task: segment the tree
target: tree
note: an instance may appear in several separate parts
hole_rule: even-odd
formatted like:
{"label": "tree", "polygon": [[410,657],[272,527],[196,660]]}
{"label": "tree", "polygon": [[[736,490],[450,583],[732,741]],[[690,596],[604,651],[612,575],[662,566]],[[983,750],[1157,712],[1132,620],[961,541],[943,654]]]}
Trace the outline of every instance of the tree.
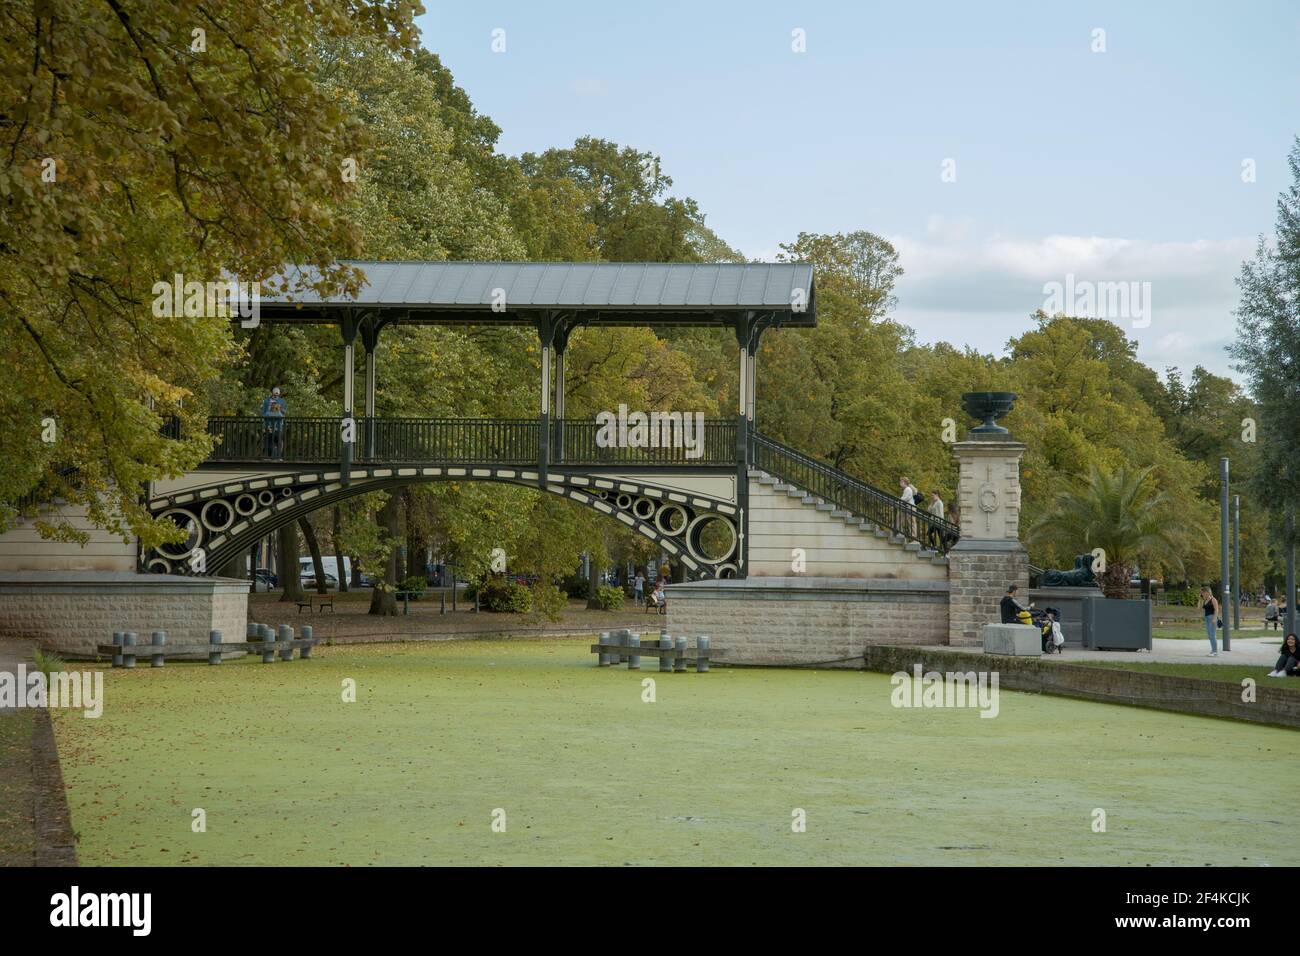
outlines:
{"label": "tree", "polygon": [[1095,466],[1091,468],[1088,479],[1056,493],[1049,508],[1029,529],[1028,538],[1032,544],[1048,539],[1076,543],[1080,550],[1103,549],[1105,569],[1100,578],[1102,589],[1108,597],[1124,597],[1131,578],[1141,562],[1156,561],[1167,567],[1181,569],[1186,542],[1195,532],[1178,520],[1173,501],[1154,487],[1153,467],[1133,469],[1123,464],[1112,473]]}
{"label": "tree", "polygon": [[[200,461],[208,448],[200,396],[229,357],[230,318],[204,306],[200,316],[167,314],[156,284],[182,281],[263,280],[291,260],[324,268],[323,286],[356,287],[356,275],[333,264],[354,247],[354,223],[339,211],[353,188],[339,170],[366,149],[364,133],[331,94],[311,79],[315,43],[321,35],[374,37],[395,51],[414,47],[416,3],[405,0],[330,0],[284,7],[243,0],[216,5],[137,0],[129,4],[50,0],[7,5],[0,61],[0,335],[8,381],[0,401],[0,502],[34,492],[85,505],[94,524],[124,535],[137,532],[145,549],[181,534],[170,522],[153,522],[138,498],[142,483],[183,472]],[[172,415],[185,420],[189,439],[165,438],[159,428]],[[39,526],[46,535],[73,534],[67,526],[48,521]],[[14,508],[0,505],[0,528],[13,519]]]}
{"label": "tree", "polygon": [[1275,243],[1260,238],[1254,258],[1243,264],[1238,283],[1242,298],[1237,312],[1239,337],[1229,348],[1235,367],[1246,375],[1260,412],[1255,437],[1259,455],[1252,482],[1256,498],[1274,505],[1276,535],[1288,547],[1300,543],[1297,523],[1285,520],[1300,511],[1300,369],[1300,136],[1287,157],[1293,181],[1278,199]]}

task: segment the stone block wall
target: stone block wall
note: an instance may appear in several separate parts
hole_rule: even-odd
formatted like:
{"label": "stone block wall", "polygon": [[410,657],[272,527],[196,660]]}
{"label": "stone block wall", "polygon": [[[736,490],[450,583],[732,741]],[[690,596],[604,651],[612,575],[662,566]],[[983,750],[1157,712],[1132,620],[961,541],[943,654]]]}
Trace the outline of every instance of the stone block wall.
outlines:
{"label": "stone block wall", "polygon": [[967,547],[963,540],[948,554],[949,588],[948,624],[946,638],[935,643],[946,643],[953,646],[981,646],[983,625],[1000,622],[1000,602],[1010,584],[1017,583],[1021,589],[1017,599],[1023,604],[1028,604],[1028,555],[1016,541],[1011,548]]}
{"label": "stone block wall", "polygon": [[863,667],[862,656],[868,644],[943,644],[947,637],[948,598],[946,581],[867,580],[799,577],[738,579],[670,585],[666,626],[671,634],[694,638],[704,634],[711,638],[718,663]]}
{"label": "stone block wall", "polygon": [[248,583],[232,579],[100,572],[46,572],[0,573],[0,635],[30,639],[67,657],[93,657],[96,644],[110,642],[114,630],[135,630],[141,643],[147,643],[152,630],[166,630],[168,643],[207,643],[210,630],[220,630],[225,641],[243,641],[246,633]]}

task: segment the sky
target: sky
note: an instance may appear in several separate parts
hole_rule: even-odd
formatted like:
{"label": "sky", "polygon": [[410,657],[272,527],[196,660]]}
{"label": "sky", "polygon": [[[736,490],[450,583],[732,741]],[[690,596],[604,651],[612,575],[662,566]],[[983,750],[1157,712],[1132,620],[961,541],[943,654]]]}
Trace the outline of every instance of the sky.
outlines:
{"label": "sky", "polygon": [[1260,238],[1273,233],[1278,195],[1290,182],[1285,159],[1300,129],[1300,2],[959,3],[706,1],[426,3],[421,42],[440,56],[477,107],[503,128],[499,149],[510,154],[567,146],[587,134],[658,154],[676,195],[694,197],[714,231],[749,258],[769,260],[801,232],[871,231],[892,241],[901,257],[895,318],[915,329],[920,342],[947,341],[999,355],[1039,307],[1111,318],[1139,343],[1139,358],[1159,371],[1170,365],[1233,374],[1224,347],[1235,337],[1236,277]]}

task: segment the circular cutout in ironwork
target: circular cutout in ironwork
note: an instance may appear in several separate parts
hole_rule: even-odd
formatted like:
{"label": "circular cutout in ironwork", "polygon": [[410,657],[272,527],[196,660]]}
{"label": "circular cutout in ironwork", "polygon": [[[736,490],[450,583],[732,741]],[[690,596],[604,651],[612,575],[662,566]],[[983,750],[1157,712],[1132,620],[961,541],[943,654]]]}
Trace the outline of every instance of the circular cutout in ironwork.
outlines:
{"label": "circular cutout in ironwork", "polygon": [[716,575],[719,579],[733,579],[737,576],[738,570],[736,565],[732,563],[724,563],[717,568]]}
{"label": "circular cutout in ironwork", "polygon": [[233,524],[235,517],[234,509],[226,502],[218,499],[206,503],[200,514],[200,519],[205,529],[211,532],[222,532],[226,530]]}
{"label": "circular cutout in ironwork", "polygon": [[660,507],[655,517],[655,526],[662,533],[668,536],[676,536],[682,534],[689,522],[689,516],[685,509],[676,504],[666,503]]}
{"label": "circular cutout in ironwork", "polygon": [[294,492],[293,488],[290,486],[284,487],[281,491],[281,498],[288,498],[292,496]]}
{"label": "circular cutout in ironwork", "polygon": [[257,495],[259,503],[263,506],[269,506],[273,504],[275,500],[275,497],[273,492],[269,490],[263,490]]}
{"label": "circular cutout in ironwork", "polygon": [[734,554],[737,544],[737,537],[735,529],[731,522],[722,516],[711,513],[705,513],[696,517],[688,527],[686,535],[687,546],[692,556],[708,564],[716,564],[726,561]]}
{"label": "circular cutout in ironwork", "polygon": [[617,496],[615,503],[620,509],[627,510],[632,506],[633,500],[632,496],[626,493],[622,493]]}
{"label": "circular cutout in ironwork", "polygon": [[172,570],[171,564],[165,559],[159,557],[155,557],[146,562],[146,572],[156,574],[170,574]]}
{"label": "circular cutout in ironwork", "polygon": [[655,503],[649,499],[644,497],[640,497],[635,500],[632,506],[632,511],[635,516],[643,520],[648,520],[655,514]]}
{"label": "circular cutout in ironwork", "polygon": [[235,511],[242,516],[250,516],[257,508],[258,504],[257,499],[251,494],[245,493],[239,495],[234,502]]}
{"label": "circular cutout in ironwork", "polygon": [[160,517],[172,520],[179,527],[186,531],[186,537],[183,542],[163,544],[156,549],[162,556],[175,560],[184,558],[191,554],[202,541],[203,531],[201,524],[192,513],[184,509],[176,508],[164,512]]}

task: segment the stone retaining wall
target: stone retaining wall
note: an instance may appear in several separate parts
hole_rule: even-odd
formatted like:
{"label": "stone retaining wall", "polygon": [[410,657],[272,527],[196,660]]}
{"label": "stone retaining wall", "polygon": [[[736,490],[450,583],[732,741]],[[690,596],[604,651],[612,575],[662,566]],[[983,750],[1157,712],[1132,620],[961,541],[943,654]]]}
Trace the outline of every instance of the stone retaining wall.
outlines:
{"label": "stone retaining wall", "polygon": [[863,668],[862,656],[869,643],[934,644],[947,640],[948,582],[791,577],[764,577],[741,580],[711,580],[668,586],[668,615],[659,618],[673,635],[709,635],[713,640],[714,660],[723,664],[818,665]]}
{"label": "stone retaining wall", "polygon": [[1236,683],[1142,672],[1132,670],[930,649],[889,646],[868,646],[864,656],[866,669],[892,674],[901,671],[910,673],[917,662],[926,671],[997,671],[1001,689],[1040,693],[1278,725],[1300,730],[1300,694],[1270,686],[1262,668],[1253,703],[1242,702],[1243,687]]}
{"label": "stone retaining wall", "polygon": [[0,573],[0,635],[29,639],[66,657],[93,657],[95,644],[110,642],[115,630],[136,630],[141,644],[147,644],[152,630],[165,630],[169,643],[207,643],[210,630],[220,630],[227,641],[243,641],[246,633],[248,582],[235,579],[136,574],[127,572],[85,572],[33,571]]}

